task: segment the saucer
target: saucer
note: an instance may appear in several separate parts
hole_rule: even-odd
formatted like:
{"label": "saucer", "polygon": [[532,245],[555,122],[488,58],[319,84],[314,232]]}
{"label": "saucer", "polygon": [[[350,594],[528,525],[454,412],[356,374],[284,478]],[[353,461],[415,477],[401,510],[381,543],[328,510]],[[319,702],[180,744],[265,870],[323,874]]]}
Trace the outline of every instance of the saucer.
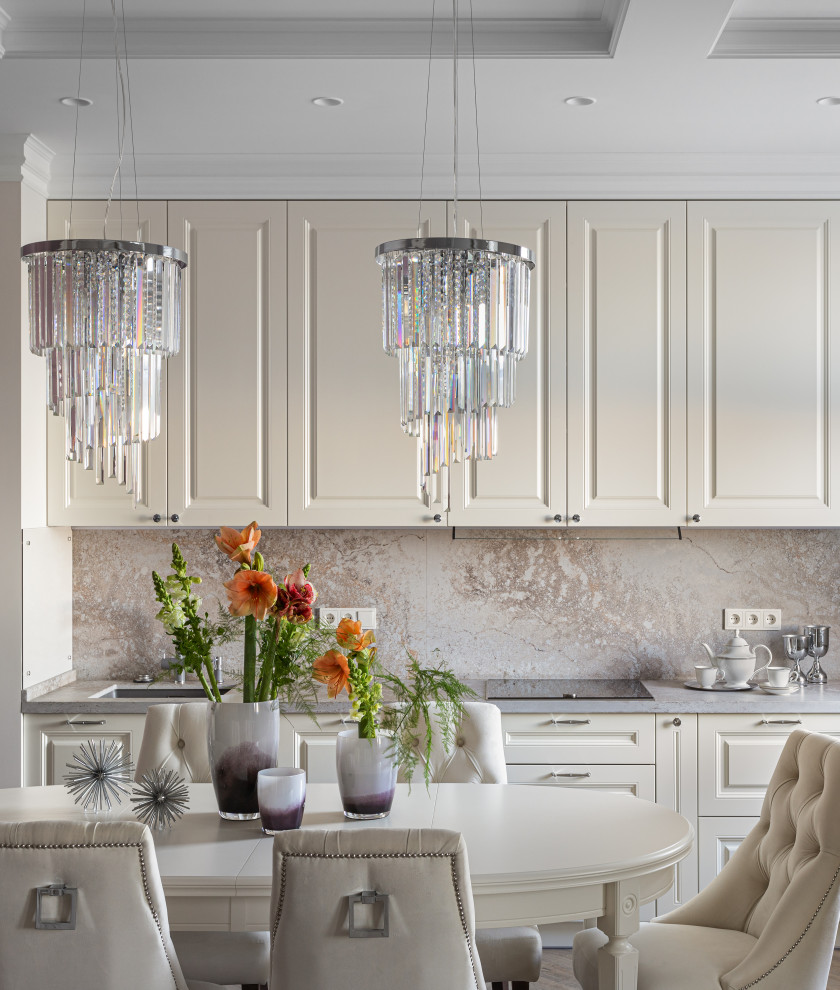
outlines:
{"label": "saucer", "polygon": [[719,682],[707,687],[700,684],[696,681],[683,682],[685,687],[691,689],[707,691],[734,691],[751,690],[757,685],[748,683],[736,685],[731,685],[724,682]]}
{"label": "saucer", "polygon": [[756,684],[760,689],[766,693],[774,695],[788,695],[800,689],[799,684],[791,684],[780,687],[775,687],[763,682]]}

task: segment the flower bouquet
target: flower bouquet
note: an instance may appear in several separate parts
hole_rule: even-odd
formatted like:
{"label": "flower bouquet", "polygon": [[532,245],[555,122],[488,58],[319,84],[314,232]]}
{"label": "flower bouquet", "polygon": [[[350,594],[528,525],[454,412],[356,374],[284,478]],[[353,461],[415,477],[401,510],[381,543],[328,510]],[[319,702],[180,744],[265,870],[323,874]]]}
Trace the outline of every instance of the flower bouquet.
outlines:
{"label": "flower bouquet", "polygon": [[[423,762],[426,785],[430,783],[433,724],[438,723],[444,748],[450,750],[454,743],[456,729],[464,714],[463,701],[476,694],[460,681],[443,661],[432,667],[423,667],[411,652],[407,681],[385,669],[378,660],[373,631],[362,632],[361,623],[343,618],[335,632],[336,645],[341,649],[332,648],[313,662],[313,678],[327,685],[329,698],[336,698],[344,690],[351,700],[351,712],[358,726],[339,733],[337,744],[337,766],[339,787],[346,817],[363,819],[384,817],[390,812],[399,768],[410,783],[418,762]],[[417,745],[417,731],[422,721],[424,727],[421,745]],[[383,689],[387,689],[394,701],[383,702]]]}

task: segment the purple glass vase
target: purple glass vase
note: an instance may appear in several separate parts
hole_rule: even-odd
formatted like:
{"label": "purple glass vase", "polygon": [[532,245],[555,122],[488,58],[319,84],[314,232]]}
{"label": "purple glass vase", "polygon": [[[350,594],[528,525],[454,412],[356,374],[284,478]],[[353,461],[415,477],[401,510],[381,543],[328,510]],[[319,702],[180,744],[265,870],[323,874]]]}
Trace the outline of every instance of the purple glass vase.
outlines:
{"label": "purple glass vase", "polygon": [[277,766],[280,734],[278,701],[253,703],[232,702],[226,703],[211,703],[208,724],[208,736],[211,776],[221,818],[234,820],[251,820],[259,817],[257,777],[260,770]]}
{"label": "purple glass vase", "polygon": [[397,769],[393,756],[393,744],[390,737],[379,735],[374,739],[360,738],[357,727],[337,733],[336,762],[339,788],[345,816],[354,819],[374,819],[386,817],[390,812],[395,792]]}

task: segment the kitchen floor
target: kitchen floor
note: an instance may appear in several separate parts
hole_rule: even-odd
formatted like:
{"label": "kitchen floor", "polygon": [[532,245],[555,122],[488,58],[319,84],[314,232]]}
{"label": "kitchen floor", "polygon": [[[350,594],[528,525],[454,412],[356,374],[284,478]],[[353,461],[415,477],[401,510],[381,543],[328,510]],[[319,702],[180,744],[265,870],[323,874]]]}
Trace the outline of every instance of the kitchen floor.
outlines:
{"label": "kitchen floor", "polygon": [[[546,949],[543,953],[543,959],[541,977],[538,983],[531,985],[532,990],[581,990],[572,973],[572,955],[571,950],[554,949]],[[840,990],[840,952],[836,951],[825,990]]]}

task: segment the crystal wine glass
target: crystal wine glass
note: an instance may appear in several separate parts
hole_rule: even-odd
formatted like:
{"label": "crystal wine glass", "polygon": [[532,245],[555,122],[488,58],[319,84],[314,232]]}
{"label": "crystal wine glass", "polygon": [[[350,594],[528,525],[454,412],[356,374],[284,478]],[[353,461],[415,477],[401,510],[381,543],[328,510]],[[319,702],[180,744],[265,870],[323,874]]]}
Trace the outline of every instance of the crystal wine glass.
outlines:
{"label": "crystal wine glass", "polygon": [[807,683],[807,677],[800,667],[800,663],[808,654],[808,635],[790,634],[784,634],[783,640],[785,656],[794,663],[790,676],[790,683],[802,686]]}
{"label": "crystal wine glass", "polygon": [[829,626],[810,625],[805,627],[805,632],[808,638],[808,655],[812,657],[814,661],[812,668],[808,675],[808,684],[823,684],[827,682],[827,676],[820,666],[820,659],[827,653],[829,642]]}

